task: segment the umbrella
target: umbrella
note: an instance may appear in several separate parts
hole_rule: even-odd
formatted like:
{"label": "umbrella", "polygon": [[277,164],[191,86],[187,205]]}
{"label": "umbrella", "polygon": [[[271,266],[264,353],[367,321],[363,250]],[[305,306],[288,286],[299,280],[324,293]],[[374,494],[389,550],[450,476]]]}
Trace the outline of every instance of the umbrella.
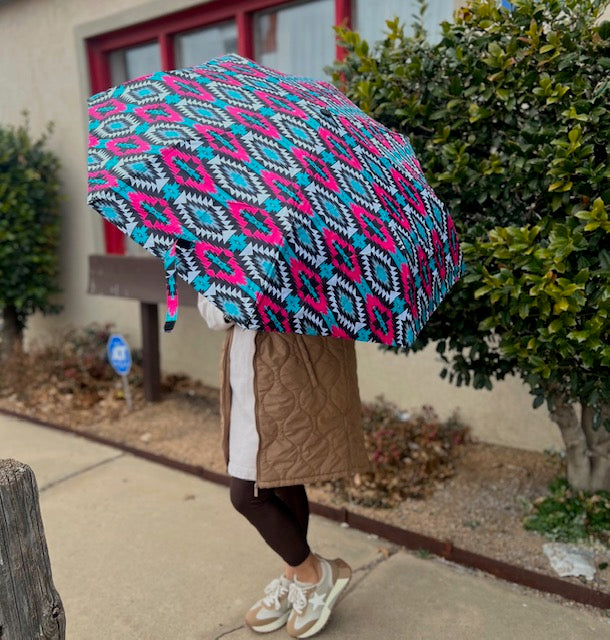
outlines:
{"label": "umbrella", "polygon": [[168,297],[166,331],[174,327],[177,311],[176,275],[180,276],[239,325],[248,329],[332,336],[399,346],[410,345],[462,272],[462,258],[452,217],[427,183],[408,139],[368,117],[331,84],[283,74],[233,54],[191,68],[148,75],[100,93],[89,99],[89,202],[103,217],[165,263]]}

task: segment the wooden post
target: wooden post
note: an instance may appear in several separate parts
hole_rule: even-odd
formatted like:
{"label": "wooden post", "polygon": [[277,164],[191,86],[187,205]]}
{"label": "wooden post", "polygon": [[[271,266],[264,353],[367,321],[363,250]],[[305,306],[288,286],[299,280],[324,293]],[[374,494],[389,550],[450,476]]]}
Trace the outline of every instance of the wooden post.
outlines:
{"label": "wooden post", "polygon": [[[140,301],[143,363],[144,391],[146,400],[154,402],[159,401],[161,397],[158,304],[166,305],[165,280],[162,262],[158,259],[135,256],[113,255],[89,255],[89,275],[88,294],[116,296]],[[183,281],[177,282],[181,306],[196,306],[198,298],[197,292]]]}
{"label": "wooden post", "polygon": [[150,402],[156,402],[160,400],[161,396],[161,386],[160,363],[158,310],[156,304],[141,302],[140,307],[142,342],[143,370],[143,378],[144,392],[146,400]]}
{"label": "wooden post", "polygon": [[0,640],[65,640],[65,615],[61,599],[53,584],[49,557],[41,518],[36,480],[32,470],[25,464],[10,459],[0,460]]}

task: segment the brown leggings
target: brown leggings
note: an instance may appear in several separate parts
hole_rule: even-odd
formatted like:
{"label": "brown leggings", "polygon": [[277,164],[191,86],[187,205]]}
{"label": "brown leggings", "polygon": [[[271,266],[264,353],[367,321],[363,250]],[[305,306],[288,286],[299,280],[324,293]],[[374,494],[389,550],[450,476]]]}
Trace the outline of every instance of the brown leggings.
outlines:
{"label": "brown leggings", "polygon": [[236,510],[246,517],[259,532],[269,546],[290,566],[296,567],[306,560],[310,553],[307,537],[309,514],[309,504],[304,486],[300,485],[267,489],[258,488],[258,496],[254,495],[254,482],[231,477],[230,489],[231,501]]}

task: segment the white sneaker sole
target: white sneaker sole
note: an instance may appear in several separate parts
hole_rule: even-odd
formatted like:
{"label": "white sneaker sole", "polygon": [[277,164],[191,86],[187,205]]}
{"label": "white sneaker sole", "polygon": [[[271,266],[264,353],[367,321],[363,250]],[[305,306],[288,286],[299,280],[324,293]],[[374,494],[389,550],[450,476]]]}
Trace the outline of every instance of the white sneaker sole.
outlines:
{"label": "white sneaker sole", "polygon": [[314,625],[304,633],[295,636],[300,639],[309,638],[322,630],[328,621],[333,607],[342,591],[345,589],[351,580],[351,575],[346,578],[339,578],[331,590],[322,609],[320,616]]}
{"label": "white sneaker sole", "polygon": [[269,633],[278,629],[282,627],[286,624],[291,612],[290,610],[282,616],[272,621],[265,625],[251,626],[246,623],[248,627],[253,631],[260,633]]}

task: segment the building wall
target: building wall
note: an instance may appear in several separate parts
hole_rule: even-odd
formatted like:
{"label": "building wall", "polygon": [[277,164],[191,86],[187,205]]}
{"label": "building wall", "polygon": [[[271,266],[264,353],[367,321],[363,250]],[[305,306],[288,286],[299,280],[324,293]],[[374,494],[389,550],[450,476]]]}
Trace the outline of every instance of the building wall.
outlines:
{"label": "building wall", "polygon": [[[112,30],[199,3],[194,0],[106,0],[99,2],[76,0],[10,0],[0,5],[0,79],[3,89],[0,105],[0,122],[19,123],[22,109],[29,108],[32,131],[38,134],[49,119],[55,122],[55,130],[50,145],[62,159],[63,211],[61,264],[64,312],[55,318],[34,317],[30,323],[28,337],[30,342],[40,341],[60,326],[81,326],[94,322],[110,322],[136,346],[140,343],[138,303],[134,302],[87,295],[87,255],[104,251],[100,217],[86,207],[86,99],[89,94],[84,38]],[[439,367],[433,349],[408,357],[382,353],[375,345],[357,344],[362,398],[369,401],[380,394],[408,410],[430,403],[444,417],[457,408],[482,440],[535,449],[560,446],[559,434],[543,410],[532,411],[530,397],[522,384],[515,380],[499,383],[492,392],[452,387],[438,377]],[[174,333],[161,336],[162,366],[165,372],[183,371],[210,384],[217,384],[217,364],[221,337],[207,330],[194,309],[182,308]]]}

